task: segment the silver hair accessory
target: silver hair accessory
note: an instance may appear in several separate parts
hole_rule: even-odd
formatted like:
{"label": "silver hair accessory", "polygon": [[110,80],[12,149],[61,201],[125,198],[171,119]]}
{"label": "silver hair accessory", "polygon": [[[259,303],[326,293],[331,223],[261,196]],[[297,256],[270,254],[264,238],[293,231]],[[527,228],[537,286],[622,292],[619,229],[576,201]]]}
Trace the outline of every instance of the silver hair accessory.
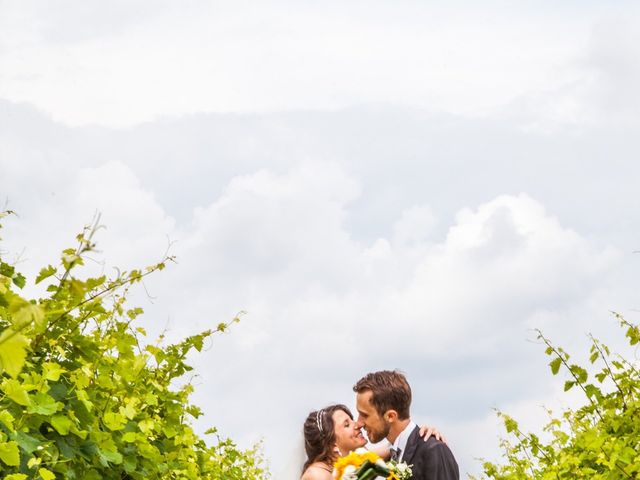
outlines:
{"label": "silver hair accessory", "polygon": [[323,432],[323,428],[322,424],[323,424],[322,420],[322,416],[324,412],[324,410],[322,409],[318,411],[316,415],[316,421],[318,429],[321,433]]}

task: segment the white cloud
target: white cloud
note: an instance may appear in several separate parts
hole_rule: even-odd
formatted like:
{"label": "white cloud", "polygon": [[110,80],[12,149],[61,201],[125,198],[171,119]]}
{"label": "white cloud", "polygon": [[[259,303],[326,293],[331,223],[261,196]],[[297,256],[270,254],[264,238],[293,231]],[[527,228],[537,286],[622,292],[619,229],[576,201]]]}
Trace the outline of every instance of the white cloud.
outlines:
{"label": "white cloud", "polygon": [[473,115],[489,111],[531,91],[555,89],[576,78],[575,71],[563,72],[558,66],[574,60],[588,37],[590,24],[600,16],[596,8],[578,17],[569,11],[554,20],[533,8],[507,12],[498,5],[437,6],[420,3],[324,3],[320,6],[285,3],[236,2],[232,5],[199,3],[178,7],[164,4],[153,9],[139,1],[135,8],[98,4],[82,9],[63,7],[64,15],[42,6],[19,9],[2,6],[8,22],[25,27],[2,29],[8,48],[0,53],[4,74],[0,79],[0,97],[34,103],[68,124],[129,125],[161,116],[185,114],[200,111],[267,111],[297,109],[333,109],[355,104],[372,102],[415,106]]}
{"label": "white cloud", "polygon": [[403,211],[400,219],[393,225],[393,243],[403,245],[416,245],[424,242],[433,232],[433,228],[437,221],[433,211],[429,206],[419,205],[415,205]]}
{"label": "white cloud", "polygon": [[406,306],[396,311],[411,325],[422,324],[425,331],[416,338],[433,337],[437,353],[445,353],[462,335],[485,340],[467,348],[465,353],[489,351],[503,341],[504,329],[513,327],[524,320],[542,305],[552,305],[559,310],[589,292],[603,270],[609,266],[615,257],[612,252],[597,252],[588,242],[572,231],[562,228],[554,218],[547,216],[540,204],[523,195],[518,197],[503,196],[481,206],[476,211],[464,210],[458,215],[456,223],[450,228],[445,242],[434,247],[416,267],[413,283],[399,298],[399,306]]}
{"label": "white cloud", "polygon": [[546,132],[557,129],[571,130],[589,125],[614,125],[621,126],[638,125],[637,109],[640,104],[640,95],[636,87],[640,77],[640,68],[636,60],[640,54],[637,21],[638,13],[633,6],[628,11],[620,12],[618,8],[594,18],[588,34],[583,40],[584,45],[552,68],[556,82],[539,85],[514,99],[504,111],[528,129]]}
{"label": "white cloud", "polygon": [[589,53],[585,60],[588,66],[592,68],[594,77],[592,94],[595,98],[594,102],[599,114],[616,117],[627,122],[631,121],[638,122],[637,110],[640,105],[640,94],[636,87],[640,79],[640,67],[637,61],[640,50],[640,35],[633,17],[622,17],[618,16],[604,19],[595,26],[591,39]]}

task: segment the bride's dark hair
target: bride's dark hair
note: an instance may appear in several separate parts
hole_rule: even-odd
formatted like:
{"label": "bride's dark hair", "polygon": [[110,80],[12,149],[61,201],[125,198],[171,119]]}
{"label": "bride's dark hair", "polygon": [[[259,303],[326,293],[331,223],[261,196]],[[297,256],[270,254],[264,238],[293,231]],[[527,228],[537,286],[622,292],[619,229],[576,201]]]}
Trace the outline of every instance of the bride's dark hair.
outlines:
{"label": "bride's dark hair", "polygon": [[335,411],[342,410],[353,420],[353,416],[348,408],[344,405],[340,404],[335,404],[310,413],[305,421],[303,429],[307,459],[302,469],[303,473],[313,462],[323,462],[332,465],[336,459],[335,446],[335,433],[333,415]]}

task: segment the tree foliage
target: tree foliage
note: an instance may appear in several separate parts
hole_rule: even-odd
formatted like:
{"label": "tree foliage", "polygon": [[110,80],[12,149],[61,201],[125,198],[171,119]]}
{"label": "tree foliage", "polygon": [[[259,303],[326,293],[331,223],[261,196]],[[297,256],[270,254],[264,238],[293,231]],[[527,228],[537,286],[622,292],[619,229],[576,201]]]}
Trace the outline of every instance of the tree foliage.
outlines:
{"label": "tree foliage", "polygon": [[[549,411],[550,419],[541,435],[522,432],[514,419],[503,413],[499,413],[511,440],[502,440],[501,445],[504,449],[505,464],[484,463],[484,477],[500,480],[521,479],[545,479],[554,480],[584,478],[596,480],[640,479],[640,372],[636,363],[627,360],[621,356],[612,354],[607,346],[591,336],[590,359],[591,368],[572,363],[568,352],[554,345],[538,330],[538,337],[546,347],[546,354],[552,357],[549,365],[554,376],[563,370],[567,375],[564,391],[579,387],[586,400],[583,406],[574,410],[568,409],[557,419]],[[635,346],[640,343],[640,328],[616,314],[630,345]]]}
{"label": "tree foliage", "polygon": [[248,480],[268,477],[258,448],[242,451],[230,440],[221,437],[211,428],[209,443],[195,434],[190,422],[202,414],[199,408],[189,403],[192,384],[175,387],[176,380],[192,369],[186,361],[188,352],[201,350],[206,339],[226,329],[235,319],[177,343],[163,346],[161,337],[156,344],[145,341],[146,332],[136,321],[143,309],[126,307],[128,289],[148,275],[163,269],[171,257],[145,269],[123,272],[111,280],[105,276],[82,278],[78,276],[85,254],[93,249],[94,224],[77,236],[78,248],[63,250],[60,265],[43,267],[34,283],[47,285],[45,298],[29,299],[20,293],[28,280],[0,257],[0,474],[7,480],[70,478],[75,479],[203,479]]}

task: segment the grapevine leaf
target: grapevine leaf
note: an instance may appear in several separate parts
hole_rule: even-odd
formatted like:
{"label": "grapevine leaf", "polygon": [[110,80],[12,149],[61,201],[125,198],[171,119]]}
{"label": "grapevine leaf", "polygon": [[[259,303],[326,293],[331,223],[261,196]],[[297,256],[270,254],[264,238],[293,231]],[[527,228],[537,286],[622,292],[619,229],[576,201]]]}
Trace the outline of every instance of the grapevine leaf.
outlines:
{"label": "grapevine leaf", "polygon": [[4,370],[11,376],[15,378],[20,372],[24,365],[27,352],[26,351],[30,341],[23,335],[9,327],[0,334],[0,371]]}
{"label": "grapevine leaf", "polygon": [[50,470],[43,468],[38,469],[38,473],[42,479],[43,480],[55,480],[55,474],[50,471]]}
{"label": "grapevine leaf", "polygon": [[0,443],[0,460],[9,466],[18,466],[20,463],[20,456],[19,452],[18,445],[15,441],[6,442]]}
{"label": "grapevine leaf", "polygon": [[45,279],[55,274],[56,272],[56,268],[50,265],[49,266],[42,268],[36,278],[35,283],[38,284]]}
{"label": "grapevine leaf", "polygon": [[19,473],[15,474],[11,474],[5,477],[4,476],[4,480],[25,480],[27,479],[27,475]]}
{"label": "grapevine leaf", "polygon": [[17,273],[12,277],[12,282],[17,286],[22,289],[25,285],[26,283],[26,279],[21,273]]}
{"label": "grapevine leaf", "polygon": [[41,443],[39,440],[28,434],[23,432],[17,432],[16,437],[16,441],[22,450],[29,454],[30,454],[37,450]]}
{"label": "grapevine leaf", "polygon": [[62,404],[58,402],[48,394],[42,392],[38,392],[31,397],[32,402],[28,409],[28,413],[34,413],[48,416],[53,414],[58,411],[59,408]]}
{"label": "grapevine leaf", "polygon": [[72,422],[67,416],[63,415],[55,415],[51,417],[50,423],[59,434],[64,435],[68,434],[72,426]]}
{"label": "grapevine leaf", "polygon": [[549,363],[553,375],[556,375],[558,372],[562,361],[560,357],[557,357]]}

